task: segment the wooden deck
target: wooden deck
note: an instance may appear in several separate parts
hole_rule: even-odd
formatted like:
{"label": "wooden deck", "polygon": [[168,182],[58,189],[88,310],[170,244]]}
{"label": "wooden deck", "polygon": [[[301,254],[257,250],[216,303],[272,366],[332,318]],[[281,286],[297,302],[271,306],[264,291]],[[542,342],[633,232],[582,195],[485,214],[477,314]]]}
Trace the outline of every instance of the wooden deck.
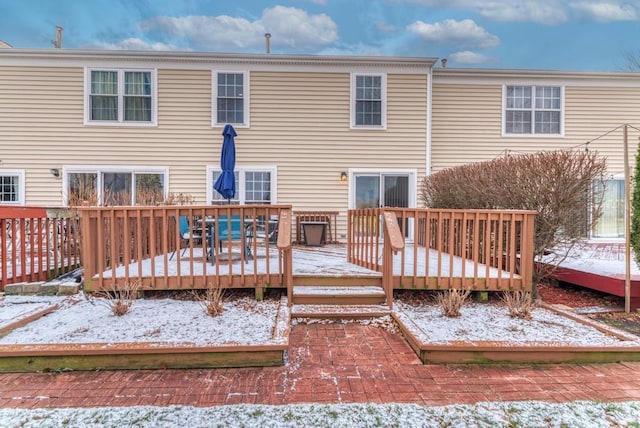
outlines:
{"label": "wooden deck", "polygon": [[[592,242],[583,245],[566,259],[553,271],[552,276],[556,280],[566,282],[620,297],[625,297],[625,243],[616,243]],[[631,282],[631,310],[640,309],[640,270],[632,259]]]}
{"label": "wooden deck", "polygon": [[[400,209],[373,209],[348,211],[348,245],[329,245],[317,248],[294,246],[292,241],[292,208],[287,205],[248,205],[241,206],[104,207],[81,208],[82,250],[86,291],[107,289],[137,282],[145,290],[206,288],[212,285],[223,288],[253,288],[258,296],[267,288],[286,288],[290,305],[295,303],[293,286],[382,286],[389,306],[393,306],[393,289],[403,288],[431,290],[468,289],[483,291],[531,290],[533,265],[533,220],[536,213],[527,211]],[[243,219],[246,234],[242,242],[226,242],[218,248],[217,241],[209,236],[218,236],[217,224],[234,217]],[[178,218],[188,220],[190,225],[202,224],[205,219],[216,226],[207,232],[207,239],[203,239],[202,229],[186,238],[178,229]],[[260,237],[258,225],[266,219],[277,224],[277,242]]]}

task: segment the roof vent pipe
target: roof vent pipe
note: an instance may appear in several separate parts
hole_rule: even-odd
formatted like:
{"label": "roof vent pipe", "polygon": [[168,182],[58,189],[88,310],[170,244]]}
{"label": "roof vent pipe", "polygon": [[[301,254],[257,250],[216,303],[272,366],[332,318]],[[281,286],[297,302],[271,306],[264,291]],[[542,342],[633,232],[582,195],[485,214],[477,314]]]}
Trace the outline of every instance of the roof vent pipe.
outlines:
{"label": "roof vent pipe", "polygon": [[56,25],[56,40],[52,40],[51,42],[54,47],[54,48],[58,49],[62,48],[62,37],[63,27],[59,25]]}
{"label": "roof vent pipe", "polygon": [[265,33],[266,49],[266,53],[269,54],[270,52],[270,42],[271,34],[269,33]]}

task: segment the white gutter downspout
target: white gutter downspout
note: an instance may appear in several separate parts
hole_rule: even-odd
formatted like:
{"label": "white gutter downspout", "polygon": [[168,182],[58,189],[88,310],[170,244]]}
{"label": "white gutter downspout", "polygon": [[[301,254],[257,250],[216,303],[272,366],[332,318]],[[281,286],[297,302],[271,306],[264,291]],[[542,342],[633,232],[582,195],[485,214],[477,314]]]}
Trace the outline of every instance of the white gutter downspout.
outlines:
{"label": "white gutter downspout", "polygon": [[427,108],[426,127],[427,125],[426,134],[426,161],[425,170],[427,176],[431,174],[431,164],[432,160],[431,156],[432,138],[432,90],[433,68],[433,64],[429,69],[428,77],[427,96]]}

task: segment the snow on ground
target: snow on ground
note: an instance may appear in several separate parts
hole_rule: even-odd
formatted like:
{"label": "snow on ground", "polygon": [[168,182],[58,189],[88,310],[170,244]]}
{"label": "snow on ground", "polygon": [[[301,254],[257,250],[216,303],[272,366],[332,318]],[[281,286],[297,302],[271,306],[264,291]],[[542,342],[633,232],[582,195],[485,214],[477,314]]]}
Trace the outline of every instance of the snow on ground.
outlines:
{"label": "snow on ground", "polygon": [[[259,303],[250,297],[225,302],[223,315],[211,317],[206,314],[201,303],[194,301],[181,301],[169,299],[144,299],[136,300],[128,313],[119,317],[112,314],[105,298],[93,298],[73,304],[68,304],[54,312],[13,331],[0,339],[0,344],[106,343],[137,342],[167,342],[173,344],[193,344],[199,346],[213,345],[280,344],[279,337],[273,334],[280,305],[280,300],[265,300]],[[7,296],[4,301],[4,308],[20,305],[13,296]]]}
{"label": "snow on ground", "polygon": [[636,341],[623,341],[616,337],[605,334],[592,327],[582,324],[543,308],[533,308],[531,320],[510,317],[506,306],[499,304],[466,303],[461,309],[461,316],[456,318],[445,317],[437,305],[412,306],[397,300],[398,316],[417,338],[424,343],[442,344],[453,341],[502,341],[521,346],[568,346],[640,346],[640,338]]}
{"label": "snow on ground", "polygon": [[[104,343],[135,342],[167,342],[172,344],[183,343],[205,346],[278,344],[281,336],[273,334],[280,305],[278,300],[257,301],[250,297],[225,301],[223,314],[217,317],[208,317],[199,302],[167,299],[141,299],[135,301],[129,313],[119,317],[112,314],[104,298],[83,299],[72,305],[70,299],[51,298],[42,301],[61,304],[62,308],[0,338],[0,344]],[[519,345],[625,346],[640,346],[640,341],[624,341],[543,308],[534,308],[532,320],[511,318],[506,307],[500,304],[466,303],[461,310],[462,314],[458,319],[442,316],[440,308],[435,305],[412,306],[401,301],[396,301],[396,313],[422,342],[439,344],[451,341],[503,341]],[[13,307],[21,307],[27,299],[19,296],[6,296],[1,308],[9,313],[17,313]]]}
{"label": "snow on ground", "polygon": [[25,318],[31,315],[62,301],[60,298],[55,298],[32,296],[18,296],[7,299],[0,299],[0,328],[17,319]]}
{"label": "snow on ground", "polygon": [[640,419],[640,401],[609,403],[582,401],[558,404],[535,401],[519,402],[484,402],[473,405],[454,405],[435,407],[410,404],[302,404],[275,406],[245,404],[204,408],[187,406],[153,407],[149,406],[125,407],[38,409],[0,409],[0,426],[18,427],[117,427],[122,426],[195,428],[200,427],[343,427],[347,428],[360,427],[484,427],[488,428],[511,427],[619,427],[638,426]]}

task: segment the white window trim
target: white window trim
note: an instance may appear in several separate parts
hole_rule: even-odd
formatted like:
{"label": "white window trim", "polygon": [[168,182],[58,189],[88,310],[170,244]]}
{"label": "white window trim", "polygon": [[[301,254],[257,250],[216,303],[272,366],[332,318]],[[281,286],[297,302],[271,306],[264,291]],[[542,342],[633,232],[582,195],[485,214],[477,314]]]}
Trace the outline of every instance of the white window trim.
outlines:
{"label": "white window trim", "polygon": [[409,208],[413,208],[417,207],[417,195],[418,183],[417,179],[418,173],[417,169],[406,169],[384,168],[350,168],[348,172],[348,209],[354,209],[356,200],[355,175],[365,175],[369,174],[374,175],[409,175]]}
{"label": "white window trim", "polygon": [[0,206],[24,206],[26,202],[25,201],[26,194],[25,177],[25,169],[0,169],[0,176],[13,176],[18,177],[18,201],[14,202],[4,202],[0,201]]}
{"label": "white window trim", "polygon": [[[376,73],[354,72],[350,74],[350,129],[383,130],[387,129],[387,73]],[[377,76],[381,77],[381,125],[356,125],[356,76]]]}
{"label": "white window trim", "polygon": [[243,101],[244,123],[230,123],[236,128],[250,128],[250,72],[247,70],[237,71],[239,70],[233,70],[213,69],[211,76],[211,86],[212,90],[211,107],[212,114],[211,119],[211,126],[215,128],[219,127],[223,127],[229,123],[217,123],[217,109],[218,87],[218,73],[231,74],[243,74]]}
{"label": "white window trim", "polygon": [[[502,85],[502,137],[539,138],[563,138],[565,130],[565,85],[550,83],[507,83]],[[506,133],[507,87],[509,86],[529,86],[533,88],[538,87],[560,87],[560,132],[557,134],[535,134],[535,118],[532,114],[532,132],[527,134],[513,133]],[[535,93],[532,91],[532,102],[535,103]],[[530,110],[535,113],[535,107]]]}
{"label": "white window trim", "polygon": [[[89,126],[113,126],[136,127],[157,127],[158,107],[157,69],[153,68],[146,68],[142,69],[134,68],[93,67],[85,67],[84,72],[85,83],[84,94],[84,125]],[[124,89],[124,71],[143,72],[151,72],[152,89],[151,94],[152,99],[151,108],[151,122],[142,122],[124,121],[123,117],[124,113],[123,107]],[[91,71],[113,71],[118,72],[118,121],[99,121],[91,120],[90,102],[91,88]]]}
{"label": "white window trim", "polygon": [[[235,171],[239,172],[239,189],[236,190],[239,192],[239,205],[245,205],[245,176],[244,172],[267,172],[271,173],[271,182],[270,203],[273,205],[277,204],[277,166],[252,166],[246,165],[244,166],[236,166]],[[213,188],[213,172],[220,172],[221,170],[220,166],[207,165],[206,170],[206,201],[207,205],[211,204],[215,190]]]}
{"label": "white window trim", "polygon": [[[164,175],[164,197],[167,198],[169,194],[169,169],[165,167],[139,166],[105,165],[73,165],[71,166],[63,166],[62,187],[62,202],[63,206],[68,206],[68,175],[71,173],[93,173],[97,174],[97,185],[98,200],[101,206],[103,202],[103,190],[102,173],[155,173]],[[135,197],[135,188],[132,190]]]}

